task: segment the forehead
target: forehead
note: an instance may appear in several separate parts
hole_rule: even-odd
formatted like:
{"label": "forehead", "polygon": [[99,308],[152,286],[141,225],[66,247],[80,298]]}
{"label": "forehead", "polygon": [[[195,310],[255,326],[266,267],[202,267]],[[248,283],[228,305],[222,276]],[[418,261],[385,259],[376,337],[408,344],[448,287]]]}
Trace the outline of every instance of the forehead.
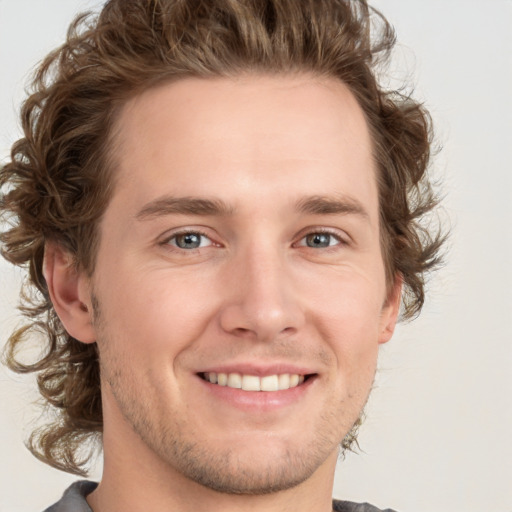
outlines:
{"label": "forehead", "polygon": [[334,193],[346,193],[344,189],[356,185],[370,190],[362,191],[366,195],[375,193],[375,175],[370,136],[362,110],[348,88],[339,80],[305,75],[275,76],[248,75],[235,78],[187,78],[153,88],[132,99],[125,105],[117,122],[117,158],[119,165],[116,192],[135,194],[141,202],[151,200],[156,193],[169,193],[187,196],[217,196],[228,201],[267,194],[269,186],[299,200],[307,188],[310,195],[325,195],[327,188]]}

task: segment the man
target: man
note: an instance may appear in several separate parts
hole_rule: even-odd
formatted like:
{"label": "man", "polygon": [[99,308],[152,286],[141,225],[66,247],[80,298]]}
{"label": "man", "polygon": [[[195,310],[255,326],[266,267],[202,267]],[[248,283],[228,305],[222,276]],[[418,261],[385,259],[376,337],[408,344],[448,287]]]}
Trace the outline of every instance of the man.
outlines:
{"label": "man", "polygon": [[[395,36],[385,20],[361,1],[232,0],[110,0],[97,18],[77,18],[65,45],[43,62],[22,112],[25,137],[13,146],[11,159],[1,171],[2,211],[11,224],[2,234],[3,255],[14,264],[30,266],[29,289],[23,310],[29,322],[10,337],[7,359],[12,370],[38,372],[40,392],[59,416],[55,422],[32,434],[31,447],[36,456],[57,468],[83,475],[89,458],[82,455],[88,439],[101,440],[104,456],[102,483],[78,482],[50,511],[171,510],[377,510],[370,506],[330,500],[337,454],[352,445],[375,374],[378,347],[391,338],[402,302],[403,317],[413,317],[423,306],[423,274],[435,265],[441,237],[429,234],[418,222],[436,204],[426,174],[431,136],[427,113],[412,100],[379,88],[373,68],[392,48]],[[48,342],[41,360],[25,366],[15,357],[23,343],[43,329]]]}

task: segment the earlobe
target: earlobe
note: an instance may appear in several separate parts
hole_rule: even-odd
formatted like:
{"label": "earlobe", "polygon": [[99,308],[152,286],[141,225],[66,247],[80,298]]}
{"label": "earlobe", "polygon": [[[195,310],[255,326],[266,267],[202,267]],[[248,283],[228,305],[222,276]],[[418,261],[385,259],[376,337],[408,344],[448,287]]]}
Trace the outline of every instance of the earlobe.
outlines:
{"label": "earlobe", "polygon": [[397,274],[393,286],[390,291],[383,308],[381,318],[381,322],[378,342],[381,344],[388,342],[391,338],[394,332],[398,318],[400,309],[403,280],[401,276]]}
{"label": "earlobe", "polygon": [[92,321],[92,308],[88,286],[88,281],[76,268],[72,256],[59,245],[55,243],[47,243],[45,247],[45,253],[43,265],[43,272],[48,288],[49,294],[55,310],[67,332],[74,338],[84,343],[92,343],[96,341],[95,333]]}

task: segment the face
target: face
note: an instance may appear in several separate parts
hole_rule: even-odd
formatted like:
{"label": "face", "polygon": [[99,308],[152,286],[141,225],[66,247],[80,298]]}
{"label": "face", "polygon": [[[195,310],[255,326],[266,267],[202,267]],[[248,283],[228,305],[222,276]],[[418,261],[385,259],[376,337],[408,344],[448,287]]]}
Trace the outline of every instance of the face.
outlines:
{"label": "face", "polygon": [[282,77],[251,76],[234,79],[188,79],[151,89],[127,103],[118,122],[118,169],[114,194],[100,227],[100,243],[94,276],[88,285],[90,304],[96,311],[93,325],[100,353],[105,420],[105,452],[117,442],[128,454],[154,461],[151,466],[226,493],[264,493],[292,487],[335,465],[338,445],[360,415],[373,381],[379,344],[389,339],[395,322],[398,293],[388,298],[379,238],[377,186],[369,136],[363,114],[348,89],[341,82],[304,76]]}

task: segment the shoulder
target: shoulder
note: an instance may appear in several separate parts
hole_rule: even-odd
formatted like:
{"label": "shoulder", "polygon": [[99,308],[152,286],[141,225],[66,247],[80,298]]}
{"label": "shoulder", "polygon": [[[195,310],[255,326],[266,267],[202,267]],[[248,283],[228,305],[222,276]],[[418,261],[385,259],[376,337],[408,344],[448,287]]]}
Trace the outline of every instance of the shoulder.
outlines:
{"label": "shoulder", "polygon": [[86,501],[86,496],[92,492],[98,485],[96,482],[86,481],[78,481],[71,485],[64,493],[61,499],[53,505],[46,509],[44,512],[92,512]]}
{"label": "shoulder", "polygon": [[389,508],[382,510],[374,506],[367,503],[356,503],[345,501],[333,500],[333,511],[336,512],[396,512]]}

